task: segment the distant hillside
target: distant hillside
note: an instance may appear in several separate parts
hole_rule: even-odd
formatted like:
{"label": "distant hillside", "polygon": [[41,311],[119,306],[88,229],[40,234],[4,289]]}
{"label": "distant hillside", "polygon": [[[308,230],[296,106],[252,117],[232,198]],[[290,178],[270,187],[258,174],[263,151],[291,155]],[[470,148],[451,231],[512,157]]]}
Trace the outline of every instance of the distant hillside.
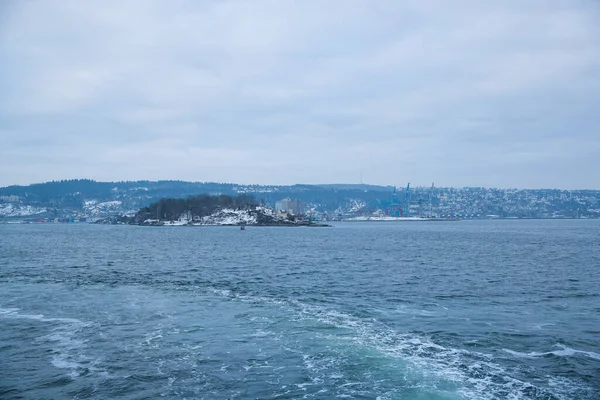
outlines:
{"label": "distant hillside", "polygon": [[435,188],[421,187],[411,188],[408,198],[403,188],[399,188],[396,197],[392,199],[393,187],[360,184],[298,185],[285,186],[277,185],[244,185],[232,183],[170,181],[100,182],[83,179],[58,181],[22,186],[0,187],[0,219],[81,218],[98,218],[112,215],[133,214],[140,209],[165,198],[183,198],[200,195],[250,195],[258,202],[271,206],[286,197],[306,203],[306,212],[324,219],[373,214],[387,214],[400,208],[412,216],[426,215],[453,216],[463,218],[600,218],[600,190],[579,190],[573,191],[552,189],[534,190],[479,188]]}
{"label": "distant hillside", "polygon": [[[19,205],[27,205],[39,210],[45,210],[45,215],[63,214],[67,212],[83,213],[88,216],[112,214],[116,212],[133,212],[163,198],[181,198],[202,194],[234,196],[240,194],[247,194],[264,203],[274,205],[276,201],[289,197],[313,205],[321,211],[330,211],[347,209],[358,197],[362,201],[375,202],[385,197],[390,188],[362,185],[295,185],[289,186],[243,185],[231,183],[170,181],[101,182],[84,179],[80,180],[63,180],[25,186],[11,186],[0,188],[0,216],[2,216],[1,202],[14,204],[11,209],[12,215],[18,215]],[[28,215],[32,215],[30,207]]]}

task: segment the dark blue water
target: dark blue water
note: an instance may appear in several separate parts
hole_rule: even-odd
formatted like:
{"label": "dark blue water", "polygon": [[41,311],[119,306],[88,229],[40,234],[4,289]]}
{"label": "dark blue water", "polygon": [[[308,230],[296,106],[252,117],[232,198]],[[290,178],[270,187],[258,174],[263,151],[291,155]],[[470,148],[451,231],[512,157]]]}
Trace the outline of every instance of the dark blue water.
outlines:
{"label": "dark blue water", "polygon": [[80,225],[0,225],[0,399],[142,399],[146,398],[263,399],[334,398],[393,399],[600,399],[600,221],[484,221],[392,223],[341,223],[332,228],[252,228],[242,231],[233,227],[164,228]]}

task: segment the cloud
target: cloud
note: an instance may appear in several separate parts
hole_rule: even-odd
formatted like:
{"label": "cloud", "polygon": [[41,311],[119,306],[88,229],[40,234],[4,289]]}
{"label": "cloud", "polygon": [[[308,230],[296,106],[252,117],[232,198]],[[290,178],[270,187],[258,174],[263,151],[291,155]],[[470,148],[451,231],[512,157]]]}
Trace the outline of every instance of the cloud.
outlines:
{"label": "cloud", "polygon": [[226,1],[90,1],[4,2],[0,13],[0,73],[0,185],[76,177],[103,179],[178,179],[273,183],[357,181],[360,173],[371,183],[397,184],[409,181],[420,184],[532,187],[598,187],[600,164],[597,106],[600,96],[600,6],[591,0],[482,2],[473,0],[446,1],[254,1],[230,0]]}

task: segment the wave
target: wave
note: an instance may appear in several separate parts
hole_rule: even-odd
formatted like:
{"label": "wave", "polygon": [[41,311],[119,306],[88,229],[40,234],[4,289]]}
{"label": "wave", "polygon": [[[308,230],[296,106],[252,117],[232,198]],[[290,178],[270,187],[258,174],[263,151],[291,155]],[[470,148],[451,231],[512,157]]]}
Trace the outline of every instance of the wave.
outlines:
{"label": "wave", "polygon": [[16,308],[0,308],[0,316],[3,316],[11,318],[27,319],[39,321],[44,322],[57,322],[86,325],[90,325],[79,320],[70,318],[50,318],[46,317],[42,314],[25,314],[19,313],[20,309]]}
{"label": "wave", "polygon": [[[361,318],[354,315],[320,305],[307,304],[298,300],[249,295],[237,293],[233,290],[216,289],[203,287],[198,289],[211,294],[234,300],[253,303],[264,303],[282,308],[290,316],[289,321],[296,322],[308,321],[314,326],[314,321],[344,330],[344,334],[340,336],[335,332],[321,331],[321,337],[346,343],[350,340],[355,345],[375,350],[384,356],[398,359],[410,366],[411,373],[416,373],[424,390],[435,391],[442,387],[452,387],[457,394],[466,399],[488,400],[508,398],[512,399],[547,398],[563,399],[580,398],[593,398],[598,395],[598,391],[582,382],[572,379],[546,376],[546,380],[535,384],[527,382],[519,378],[523,373],[518,368],[498,364],[493,355],[459,348],[445,346],[434,341],[428,336],[410,332],[402,333],[388,327],[374,318]],[[304,359],[306,368],[320,373],[325,367],[315,365],[311,356],[305,354]],[[595,353],[578,351],[564,347],[558,354],[579,353],[595,358],[599,356]],[[331,365],[332,360],[323,360],[327,365]]]}
{"label": "wave", "polygon": [[50,363],[56,368],[68,370],[67,376],[72,379],[94,372],[107,373],[104,369],[98,367],[99,360],[92,359],[83,354],[86,347],[86,340],[80,338],[82,331],[86,328],[92,327],[93,324],[72,318],[48,317],[42,314],[36,314],[20,313],[20,309],[16,308],[0,308],[0,317],[14,319],[22,319],[48,323],[50,332],[35,339],[37,343],[47,344],[50,346],[51,356]]}
{"label": "wave", "polygon": [[508,349],[503,349],[505,352],[517,357],[526,358],[536,358],[548,356],[568,357],[577,356],[584,356],[596,360],[600,360],[600,354],[593,352],[574,349],[568,347],[560,344],[555,345],[561,349],[545,352],[533,352],[525,353],[512,350]]}

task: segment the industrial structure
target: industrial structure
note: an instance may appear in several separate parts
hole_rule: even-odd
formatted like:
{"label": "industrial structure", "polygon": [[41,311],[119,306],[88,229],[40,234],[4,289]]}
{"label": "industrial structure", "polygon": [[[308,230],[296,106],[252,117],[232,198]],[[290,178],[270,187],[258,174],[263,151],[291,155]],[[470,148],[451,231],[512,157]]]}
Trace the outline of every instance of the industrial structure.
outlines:
{"label": "industrial structure", "polygon": [[305,210],[304,203],[299,201],[293,200],[289,198],[284,199],[276,202],[275,208],[278,213],[283,214],[300,215],[304,214]]}
{"label": "industrial structure", "polygon": [[410,183],[408,183],[405,192],[404,197],[401,201],[400,195],[397,190],[395,185],[392,192],[390,201],[380,201],[379,204],[380,207],[385,210],[385,215],[393,217],[405,217],[409,216],[410,196]]}

